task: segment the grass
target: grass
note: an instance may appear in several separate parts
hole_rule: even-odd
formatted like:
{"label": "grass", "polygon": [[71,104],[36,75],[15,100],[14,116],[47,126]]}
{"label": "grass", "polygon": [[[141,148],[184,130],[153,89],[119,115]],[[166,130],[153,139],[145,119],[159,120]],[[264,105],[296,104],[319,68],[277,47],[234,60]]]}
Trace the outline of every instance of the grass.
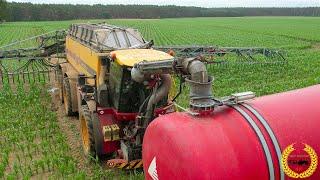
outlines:
{"label": "grass", "polygon": [[[26,92],[22,86],[18,86],[16,91],[12,91],[11,88],[5,88],[0,91],[0,99],[2,103],[0,105],[0,158],[0,177],[6,177],[6,179],[29,179],[32,177],[38,179],[85,179],[89,178],[98,179],[127,179],[127,173],[113,171],[111,172],[104,171],[98,163],[91,163],[87,162],[87,166],[91,166],[90,172],[85,169],[79,169],[77,164],[78,160],[73,158],[68,144],[66,135],[61,131],[57,121],[57,117],[56,112],[52,110],[51,97],[45,90],[46,86],[31,85],[30,91]],[[142,176],[139,172],[130,179],[141,179]]]}
{"label": "grass", "polygon": [[56,115],[51,109],[50,97],[40,88],[32,87],[30,92],[26,92],[21,85],[15,93],[9,88],[2,90],[0,94],[1,103],[0,110],[1,117],[0,121],[1,137],[1,160],[0,177],[6,176],[9,179],[14,179],[21,178],[28,179],[33,176],[42,175],[46,175],[53,177],[58,177],[62,178],[67,177],[71,177],[70,174],[75,174],[79,177],[84,176],[84,172],[76,168],[76,161],[72,159],[69,153],[69,147],[66,141],[66,137],[59,129],[56,119]]}
{"label": "grass", "polygon": [[[216,96],[225,96],[235,92],[254,91],[260,96],[304,87],[320,83],[320,36],[319,32],[320,26],[320,18],[314,17],[245,17],[241,18],[189,18],[173,19],[139,20],[128,19],[118,20],[107,20],[107,22],[118,25],[138,28],[147,40],[153,39],[157,45],[183,45],[187,44],[194,45],[209,45],[255,47],[267,47],[285,50],[288,61],[288,65],[257,65],[245,66],[241,65],[215,66],[210,67],[209,71],[215,78],[213,90]],[[77,167],[77,160],[71,157],[65,134],[58,128],[55,112],[51,109],[50,99],[45,88],[38,87],[32,88],[31,92],[24,91],[21,86],[16,93],[8,89],[1,89],[0,97],[0,176],[9,179],[37,177],[47,176],[53,179],[70,178],[77,178],[82,179],[90,177],[96,179],[106,178],[113,179],[140,179],[144,176],[141,174],[129,176],[120,172],[107,172],[103,170],[96,164],[92,163],[87,165],[92,167],[90,172]],[[67,28],[72,22],[88,22],[88,20],[79,20],[75,21],[49,22],[17,22],[0,24],[0,46],[35,35],[58,29]],[[187,91],[178,100],[184,106],[187,102]],[[101,20],[89,20],[95,22]]]}

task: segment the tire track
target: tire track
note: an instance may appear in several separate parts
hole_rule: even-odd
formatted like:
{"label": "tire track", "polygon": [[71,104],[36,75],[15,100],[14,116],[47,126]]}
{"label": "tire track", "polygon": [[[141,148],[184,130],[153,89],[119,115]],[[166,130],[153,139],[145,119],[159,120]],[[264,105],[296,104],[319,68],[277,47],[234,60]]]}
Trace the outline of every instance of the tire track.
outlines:
{"label": "tire track", "polygon": [[[70,155],[73,159],[77,161],[77,168],[82,170],[85,171],[88,176],[92,176],[93,170],[89,165],[88,161],[82,151],[82,148],[80,136],[80,129],[79,122],[77,116],[67,117],[65,114],[64,106],[61,103],[58,91],[56,91],[56,92],[52,94],[52,102],[53,110],[56,111],[57,115],[57,119],[59,127],[63,134],[66,136],[67,142],[70,148]],[[57,85],[53,85],[53,87],[58,87]]]}

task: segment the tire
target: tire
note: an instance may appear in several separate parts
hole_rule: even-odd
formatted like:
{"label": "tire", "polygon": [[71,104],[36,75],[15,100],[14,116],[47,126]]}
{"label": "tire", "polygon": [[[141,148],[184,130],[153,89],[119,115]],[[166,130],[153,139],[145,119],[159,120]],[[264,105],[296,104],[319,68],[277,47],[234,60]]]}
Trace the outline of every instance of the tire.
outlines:
{"label": "tire", "polygon": [[82,145],[85,156],[89,158],[95,158],[96,155],[95,146],[94,136],[92,119],[90,113],[89,109],[87,105],[82,105],[81,108],[80,116],[79,116],[81,140],[82,140]]}
{"label": "tire", "polygon": [[65,77],[63,80],[63,99],[65,110],[67,116],[71,116],[75,114],[73,112],[72,109],[72,105],[71,92],[70,85],[68,77]]}
{"label": "tire", "polygon": [[101,130],[101,126],[97,113],[95,113],[90,117],[92,117],[93,133],[94,137],[95,147],[96,156],[98,156],[100,158],[103,154],[102,150],[103,146],[104,139],[103,138],[103,134]]}

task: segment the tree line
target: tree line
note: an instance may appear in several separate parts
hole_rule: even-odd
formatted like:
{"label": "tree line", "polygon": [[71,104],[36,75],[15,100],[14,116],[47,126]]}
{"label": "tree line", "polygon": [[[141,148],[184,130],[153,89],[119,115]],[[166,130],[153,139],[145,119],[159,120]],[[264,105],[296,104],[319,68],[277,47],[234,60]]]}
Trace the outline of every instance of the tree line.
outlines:
{"label": "tree line", "polygon": [[177,6],[137,5],[103,5],[99,4],[93,5],[82,5],[60,4],[42,4],[20,3],[13,2],[11,3],[6,3],[5,0],[0,0],[0,20],[13,21],[35,21],[60,20],[83,19],[95,19],[118,18],[140,18],[144,19],[149,18],[166,18],[189,17],[230,17],[253,16],[320,16],[320,7],[294,8],[209,8],[193,7]]}
{"label": "tree line", "polygon": [[0,0],[0,23],[5,19],[6,13],[7,5],[5,0]]}

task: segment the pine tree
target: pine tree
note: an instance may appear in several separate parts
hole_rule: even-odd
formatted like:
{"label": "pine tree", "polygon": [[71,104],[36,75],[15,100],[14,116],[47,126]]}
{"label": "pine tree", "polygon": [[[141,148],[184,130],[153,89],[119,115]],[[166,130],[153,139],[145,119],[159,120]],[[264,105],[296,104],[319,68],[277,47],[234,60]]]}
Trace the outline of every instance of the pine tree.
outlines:
{"label": "pine tree", "polygon": [[4,22],[4,20],[6,16],[6,1],[4,0],[0,0],[0,24],[3,20]]}

